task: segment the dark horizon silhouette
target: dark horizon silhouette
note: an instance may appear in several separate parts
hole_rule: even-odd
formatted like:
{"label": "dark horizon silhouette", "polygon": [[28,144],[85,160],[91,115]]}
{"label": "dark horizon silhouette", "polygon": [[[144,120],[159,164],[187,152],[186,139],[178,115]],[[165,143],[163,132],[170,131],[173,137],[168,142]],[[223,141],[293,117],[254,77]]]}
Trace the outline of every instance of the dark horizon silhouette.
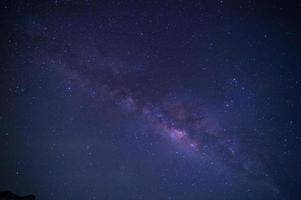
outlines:
{"label": "dark horizon silhouette", "polygon": [[20,196],[19,196],[9,191],[2,191],[4,192],[0,192],[0,200],[34,200],[36,199],[34,195],[30,194],[32,195]]}

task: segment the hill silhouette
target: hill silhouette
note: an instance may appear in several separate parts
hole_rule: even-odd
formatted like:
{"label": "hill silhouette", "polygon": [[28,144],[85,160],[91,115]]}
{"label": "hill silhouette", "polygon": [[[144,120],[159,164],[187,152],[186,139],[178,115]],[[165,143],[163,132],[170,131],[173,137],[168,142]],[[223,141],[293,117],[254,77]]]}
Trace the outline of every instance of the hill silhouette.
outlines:
{"label": "hill silhouette", "polygon": [[0,192],[0,200],[35,200],[35,196],[33,195],[29,195],[21,197],[21,196],[16,195],[9,191],[3,191],[5,192]]}

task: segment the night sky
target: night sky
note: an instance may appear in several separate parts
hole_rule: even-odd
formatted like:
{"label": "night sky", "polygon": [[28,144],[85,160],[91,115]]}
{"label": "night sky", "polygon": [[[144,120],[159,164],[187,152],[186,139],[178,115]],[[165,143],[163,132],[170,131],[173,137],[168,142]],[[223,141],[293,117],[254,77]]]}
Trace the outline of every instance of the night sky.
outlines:
{"label": "night sky", "polygon": [[93,1],[8,1],[2,0],[0,6],[0,190],[9,190],[20,195],[35,194],[40,200],[121,200],[301,200],[301,89],[301,1],[255,1],[251,0],[233,1]]}

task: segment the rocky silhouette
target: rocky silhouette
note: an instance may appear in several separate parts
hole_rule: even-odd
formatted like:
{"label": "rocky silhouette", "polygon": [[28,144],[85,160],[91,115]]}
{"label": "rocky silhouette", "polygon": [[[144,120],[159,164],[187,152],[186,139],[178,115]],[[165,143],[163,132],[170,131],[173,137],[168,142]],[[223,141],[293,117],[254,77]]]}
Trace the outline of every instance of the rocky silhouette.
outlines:
{"label": "rocky silhouette", "polygon": [[0,192],[0,200],[35,200],[35,196],[34,195],[22,196],[24,197],[18,196],[9,191],[3,191],[5,192]]}

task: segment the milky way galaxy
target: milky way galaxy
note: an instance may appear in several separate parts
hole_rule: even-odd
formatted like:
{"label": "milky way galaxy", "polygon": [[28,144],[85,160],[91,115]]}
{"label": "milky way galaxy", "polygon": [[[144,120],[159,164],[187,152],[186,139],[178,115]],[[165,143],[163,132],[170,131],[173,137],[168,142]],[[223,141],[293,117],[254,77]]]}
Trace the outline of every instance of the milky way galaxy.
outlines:
{"label": "milky way galaxy", "polygon": [[9,190],[21,195],[32,193],[39,199],[75,199],[182,200],[300,200],[300,129],[300,57],[300,10],[298,3],[281,1],[241,1],[235,2],[213,1],[38,1],[1,1],[1,31],[0,88],[0,181],[0,190]]}

